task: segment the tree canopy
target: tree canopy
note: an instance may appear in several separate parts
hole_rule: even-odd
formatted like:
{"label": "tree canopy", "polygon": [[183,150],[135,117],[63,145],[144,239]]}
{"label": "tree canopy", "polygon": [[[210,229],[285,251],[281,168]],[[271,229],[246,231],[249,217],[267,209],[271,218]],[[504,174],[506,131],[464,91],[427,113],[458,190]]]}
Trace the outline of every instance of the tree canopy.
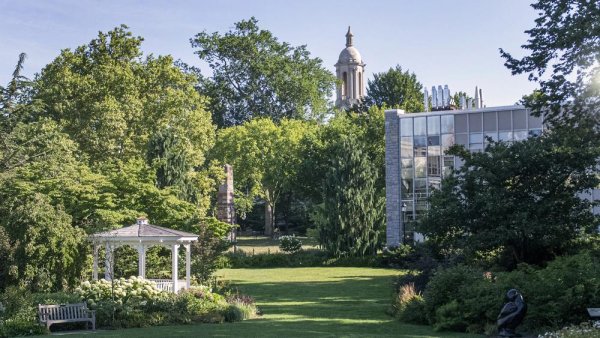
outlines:
{"label": "tree canopy", "polygon": [[489,145],[484,153],[471,153],[458,145],[450,149],[449,154],[458,155],[465,164],[451,176],[443,180],[441,189],[431,194],[429,210],[419,224],[420,232],[447,252],[462,252],[467,258],[485,257],[508,268],[514,268],[517,263],[541,264],[561,254],[581,235],[594,230],[598,223],[598,218],[593,215],[590,201],[578,195],[599,185],[600,179],[594,171],[600,152],[599,141],[594,132],[587,128],[550,130],[541,136],[512,144],[496,143]]}
{"label": "tree canopy", "polygon": [[316,132],[316,123],[297,120],[284,119],[278,125],[268,118],[260,118],[245,123],[239,126],[221,129],[218,134],[217,141],[213,150],[213,156],[233,165],[236,184],[236,205],[241,216],[252,207],[255,198],[261,198],[265,203],[265,233],[271,235],[275,223],[274,214],[275,206],[283,192],[290,189],[292,182],[298,176],[298,169],[302,161],[300,153],[302,140],[309,135]]}
{"label": "tree canopy", "polygon": [[536,101],[525,101],[537,114],[545,110],[548,120],[564,119],[567,115],[561,113],[567,101],[572,100],[569,110],[573,116],[590,113],[598,119],[600,102],[600,22],[600,5],[599,1],[575,0],[539,0],[531,5],[539,13],[535,27],[526,31],[529,36],[528,41],[522,47],[531,53],[521,58],[516,58],[501,48],[500,53],[506,61],[505,65],[515,74],[528,74],[530,80],[539,82],[540,88]]}
{"label": "tree canopy", "polygon": [[44,110],[40,115],[49,116],[58,122],[60,126],[78,145],[80,150],[87,155],[92,163],[129,159],[146,156],[148,140],[155,134],[169,128],[183,143],[188,156],[193,165],[203,164],[204,154],[214,141],[214,130],[209,113],[204,108],[204,99],[196,92],[197,77],[186,73],[174,65],[173,58],[169,56],[148,56],[143,59],[140,47],[144,38],[133,36],[124,24],[107,33],[99,32],[98,37],[74,50],[66,49],[54,60],[43,69],[36,82],[36,92],[34,99],[43,102]]}
{"label": "tree canopy", "polygon": [[367,95],[364,102],[368,105],[375,105],[380,108],[384,106],[391,108],[395,108],[402,109],[408,112],[420,112],[424,110],[422,89],[422,85],[417,79],[415,74],[408,71],[403,71],[400,65],[396,65],[396,67],[392,68],[385,72],[373,74],[373,80],[368,80],[367,91]]}
{"label": "tree canopy", "polygon": [[210,99],[210,110],[213,115],[213,120],[220,126],[235,126],[256,117],[271,117],[275,122],[284,118],[319,119],[330,109],[328,99],[335,86],[335,78],[332,73],[323,67],[321,58],[312,58],[305,46],[294,47],[285,42],[280,42],[271,32],[258,28],[258,20],[252,18],[235,23],[235,29],[224,34],[201,32],[191,39],[191,43],[200,59],[208,63],[212,71],[212,76],[203,80],[202,90]]}
{"label": "tree canopy", "polygon": [[382,234],[384,230],[384,198],[381,190],[377,188],[378,170],[365,154],[366,148],[354,138],[344,136],[329,148],[333,151],[329,154],[328,167],[322,184],[323,203],[317,206],[313,215],[314,220],[319,233],[320,242],[326,250],[336,257],[345,256],[362,256],[375,254],[382,244]]}

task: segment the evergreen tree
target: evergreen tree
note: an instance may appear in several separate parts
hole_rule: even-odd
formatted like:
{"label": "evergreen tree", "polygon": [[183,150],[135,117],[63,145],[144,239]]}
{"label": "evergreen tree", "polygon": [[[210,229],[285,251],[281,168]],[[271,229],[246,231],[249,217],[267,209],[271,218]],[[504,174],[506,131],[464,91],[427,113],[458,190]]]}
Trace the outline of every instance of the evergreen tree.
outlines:
{"label": "evergreen tree", "polygon": [[326,250],[336,257],[345,256],[362,256],[375,254],[382,243],[381,235],[384,231],[384,199],[376,190],[377,170],[369,160],[360,144],[350,137],[344,137],[331,148],[329,166],[323,186],[323,203],[317,207],[313,217],[319,231],[321,243]]}

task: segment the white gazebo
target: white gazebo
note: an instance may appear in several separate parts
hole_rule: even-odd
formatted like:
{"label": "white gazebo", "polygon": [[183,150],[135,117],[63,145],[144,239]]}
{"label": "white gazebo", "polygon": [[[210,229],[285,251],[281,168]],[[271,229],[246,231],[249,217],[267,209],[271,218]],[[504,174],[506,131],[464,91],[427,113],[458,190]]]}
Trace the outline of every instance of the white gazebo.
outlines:
{"label": "white gazebo", "polygon": [[[113,252],[115,248],[126,245],[136,248],[138,252],[138,268],[140,277],[145,278],[146,268],[146,251],[149,247],[156,246],[162,246],[171,249],[172,253],[172,279],[147,279],[156,282],[159,289],[173,292],[177,292],[181,289],[187,289],[190,287],[191,243],[198,240],[198,236],[194,234],[153,225],[148,224],[148,219],[144,218],[138,218],[136,224],[119,229],[95,234],[89,237],[93,243],[93,279],[98,280],[98,252],[101,245],[104,245],[106,250],[106,261],[105,279],[112,280],[114,272],[113,259]],[[186,250],[186,281],[178,280],[178,258],[179,248],[183,245]]]}

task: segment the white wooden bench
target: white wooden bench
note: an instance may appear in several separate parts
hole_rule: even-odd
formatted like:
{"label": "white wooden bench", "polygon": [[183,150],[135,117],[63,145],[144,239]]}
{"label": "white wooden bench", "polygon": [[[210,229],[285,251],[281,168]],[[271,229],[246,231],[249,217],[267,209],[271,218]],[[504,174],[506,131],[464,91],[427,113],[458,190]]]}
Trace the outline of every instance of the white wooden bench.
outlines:
{"label": "white wooden bench", "polygon": [[87,309],[87,305],[84,301],[83,303],[70,304],[52,305],[38,304],[38,314],[40,323],[45,324],[49,331],[51,325],[57,323],[84,322],[92,324],[92,329],[95,330],[95,311]]}

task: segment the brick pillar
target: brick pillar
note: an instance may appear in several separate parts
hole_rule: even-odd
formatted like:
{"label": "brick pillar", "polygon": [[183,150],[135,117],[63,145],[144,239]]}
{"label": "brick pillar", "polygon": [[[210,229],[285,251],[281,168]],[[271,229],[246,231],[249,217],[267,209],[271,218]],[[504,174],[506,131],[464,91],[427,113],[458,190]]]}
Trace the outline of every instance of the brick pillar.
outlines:
{"label": "brick pillar", "polygon": [[[218,191],[217,204],[217,217],[220,221],[225,222],[231,224],[235,224],[234,194],[233,175],[233,169],[231,165],[226,164],[224,167],[226,177],[223,183],[219,187]],[[234,242],[236,238],[235,229],[230,234],[230,240]]]}
{"label": "brick pillar", "polygon": [[399,127],[399,120],[398,115],[405,112],[401,110],[396,109],[385,111],[385,156],[386,204],[386,218],[387,222],[386,231],[386,247],[397,247],[403,240],[401,234],[403,233],[401,215],[400,184],[400,150]]}

